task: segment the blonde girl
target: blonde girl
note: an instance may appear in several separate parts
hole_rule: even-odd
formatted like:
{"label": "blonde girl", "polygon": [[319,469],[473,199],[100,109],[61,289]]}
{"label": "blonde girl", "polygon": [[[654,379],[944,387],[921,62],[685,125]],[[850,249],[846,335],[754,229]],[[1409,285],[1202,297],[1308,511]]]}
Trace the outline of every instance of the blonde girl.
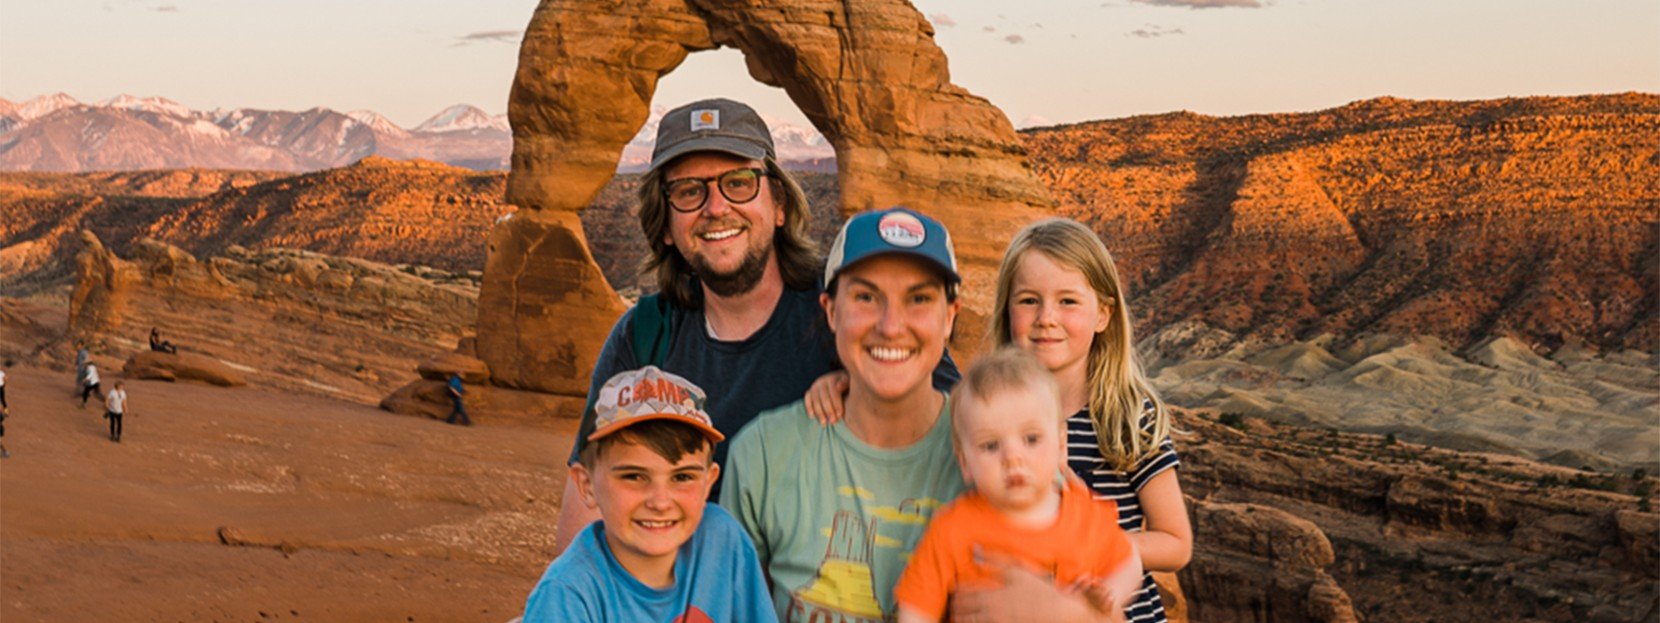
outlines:
{"label": "blonde girl", "polygon": [[[1127,297],[1112,258],[1096,233],[1075,221],[1057,218],[1036,222],[1021,230],[1010,243],[999,270],[992,337],[998,347],[1012,344],[1033,353],[1055,376],[1061,390],[1063,412],[1069,412],[1067,449],[1068,463],[1100,498],[1113,499],[1119,506],[1119,525],[1130,534],[1148,571],[1175,572],[1190,559],[1192,535],[1175,468],[1180,463],[1170,439],[1171,417],[1143,373],[1135,353]],[[1128,622],[1165,621],[1163,605],[1149,573],[1125,613]]]}

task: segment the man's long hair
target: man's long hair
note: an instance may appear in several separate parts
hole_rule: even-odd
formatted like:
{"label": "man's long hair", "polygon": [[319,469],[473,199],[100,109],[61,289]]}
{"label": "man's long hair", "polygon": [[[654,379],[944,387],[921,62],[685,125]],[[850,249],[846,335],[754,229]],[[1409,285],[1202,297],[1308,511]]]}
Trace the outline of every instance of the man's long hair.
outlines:
{"label": "man's long hair", "polygon": [[[648,254],[641,269],[642,275],[655,271],[659,291],[674,305],[687,309],[701,309],[702,293],[693,267],[674,247],[664,242],[672,213],[664,190],[664,176],[671,163],[644,174],[639,188],[640,224],[648,245]],[[773,157],[767,156],[764,161],[772,196],[783,201],[785,224],[774,232],[773,248],[785,285],[791,289],[808,290],[815,288],[822,269],[822,260],[815,244],[807,235],[809,213],[806,195],[792,175],[782,169]]]}

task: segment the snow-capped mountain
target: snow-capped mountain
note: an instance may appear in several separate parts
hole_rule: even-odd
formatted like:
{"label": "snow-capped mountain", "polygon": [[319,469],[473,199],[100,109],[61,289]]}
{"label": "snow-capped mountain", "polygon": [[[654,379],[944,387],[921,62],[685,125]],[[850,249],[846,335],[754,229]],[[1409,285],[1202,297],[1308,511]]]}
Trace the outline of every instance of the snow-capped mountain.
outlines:
{"label": "snow-capped mountain", "polygon": [[385,117],[374,111],[365,109],[360,109],[346,113],[349,117],[362,124],[368,126],[378,137],[387,137],[406,138],[410,137],[410,132],[397,125]]}
{"label": "snow-capped mountain", "polygon": [[498,130],[507,133],[510,129],[505,115],[492,116],[471,105],[459,104],[448,108],[423,122],[414,128],[415,132],[437,133],[470,130]]}
{"label": "snow-capped mountain", "polygon": [[[16,103],[0,100],[0,170],[78,171],[200,167],[305,171],[343,166],[372,154],[397,159],[421,158],[481,170],[508,168],[513,142],[506,115],[492,115],[466,103],[449,107],[409,130],[368,109],[344,113],[320,107],[298,112],[244,108],[198,111],[166,98],[121,95],[88,105],[59,92]],[[780,161],[791,167],[833,171],[834,149],[817,131],[768,118]],[[659,120],[666,109],[657,109],[624,150],[618,172],[637,172],[647,167]]]}
{"label": "snow-capped mountain", "polygon": [[198,111],[166,98],[120,95],[88,106],[60,92],[35,98],[20,104],[0,100],[0,170],[69,171],[201,167],[306,171],[347,165],[371,154],[398,159],[422,158],[478,169],[504,169],[512,148],[505,115],[493,117],[472,106],[460,105],[448,108],[411,132],[371,110],[344,113],[320,107],[298,112],[244,108]]}
{"label": "snow-capped mountain", "polygon": [[192,117],[196,115],[193,111],[175,101],[160,97],[153,97],[141,98],[124,94],[97,103],[97,106],[137,111],[146,111],[182,117]]}
{"label": "snow-capped mountain", "polygon": [[8,132],[14,127],[22,123],[18,113],[18,105],[0,97],[0,135]]}
{"label": "snow-capped mountain", "polygon": [[81,103],[68,95],[61,92],[49,95],[43,95],[29,100],[18,106],[18,116],[26,122],[45,116],[64,108],[76,106]]}

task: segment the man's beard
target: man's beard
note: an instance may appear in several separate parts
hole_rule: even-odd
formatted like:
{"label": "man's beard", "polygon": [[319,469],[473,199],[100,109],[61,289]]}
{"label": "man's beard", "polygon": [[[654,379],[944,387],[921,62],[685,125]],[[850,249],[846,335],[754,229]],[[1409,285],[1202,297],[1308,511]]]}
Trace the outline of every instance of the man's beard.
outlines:
{"label": "man's beard", "polygon": [[770,244],[764,249],[751,249],[747,250],[739,266],[728,274],[718,274],[705,265],[700,257],[694,257],[690,261],[703,286],[715,295],[723,298],[738,296],[752,291],[759,283],[766,271],[767,265],[772,258],[773,248]]}

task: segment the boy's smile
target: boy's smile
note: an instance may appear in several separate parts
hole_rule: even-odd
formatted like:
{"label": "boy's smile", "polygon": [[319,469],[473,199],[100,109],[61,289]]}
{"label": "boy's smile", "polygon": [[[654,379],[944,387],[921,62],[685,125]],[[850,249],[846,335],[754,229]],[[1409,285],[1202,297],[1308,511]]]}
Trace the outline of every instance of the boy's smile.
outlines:
{"label": "boy's smile", "polygon": [[571,468],[584,502],[600,510],[606,544],[620,564],[634,577],[647,585],[660,588],[674,583],[673,568],[679,548],[691,538],[701,522],[709,492],[719,473],[719,466],[710,462],[710,446],[683,456],[674,465],[648,446],[626,441],[611,446],[596,461],[591,473],[579,464]]}

